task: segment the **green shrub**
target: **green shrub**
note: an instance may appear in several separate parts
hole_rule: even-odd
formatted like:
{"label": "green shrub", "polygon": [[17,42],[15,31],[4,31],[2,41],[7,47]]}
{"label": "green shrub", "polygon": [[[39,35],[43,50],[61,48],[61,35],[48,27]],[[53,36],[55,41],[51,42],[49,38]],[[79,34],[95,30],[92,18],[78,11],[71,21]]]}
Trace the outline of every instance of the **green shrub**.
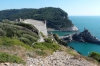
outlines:
{"label": "green shrub", "polygon": [[100,54],[96,52],[91,52],[89,55],[89,57],[91,57],[99,62],[100,62]]}
{"label": "green shrub", "polygon": [[65,42],[58,38],[60,37],[56,34],[53,34],[54,37],[57,42],[62,45],[67,46],[68,46],[67,42]]}
{"label": "green shrub", "polygon": [[18,63],[18,64],[22,63],[25,64],[25,62],[20,58],[14,55],[9,55],[11,54],[1,52],[0,55],[0,63],[9,62],[14,63]]}
{"label": "green shrub", "polygon": [[52,39],[51,38],[47,38],[46,37],[45,42],[50,43],[52,43]]}
{"label": "green shrub", "polygon": [[38,39],[33,36],[32,36],[28,34],[23,34],[22,36],[28,39],[33,42],[36,42]]}
{"label": "green shrub", "polygon": [[20,37],[19,40],[30,46],[32,45],[32,42],[28,39],[24,37]]}
{"label": "green shrub", "polygon": [[5,36],[6,34],[6,32],[0,28],[0,36]]}
{"label": "green shrub", "polygon": [[[20,26],[19,25],[9,24],[8,23],[0,23],[0,27],[2,30],[1,30],[1,33],[4,33],[4,34],[6,33],[6,35],[7,37],[11,37],[11,38],[15,36],[17,37],[21,37],[22,34],[28,34],[30,35],[37,38],[37,39],[39,39],[39,37],[37,33],[37,30],[36,29],[31,30],[27,28],[26,27]],[[5,32],[5,33],[4,33]]]}
{"label": "green shrub", "polygon": [[59,37],[58,34],[53,34],[54,37],[56,41],[59,41]]}
{"label": "green shrub", "polygon": [[15,23],[15,25],[17,25],[30,29],[32,31],[34,31],[38,33],[38,29],[34,26],[33,25],[20,22],[21,23]]}
{"label": "green shrub", "polygon": [[0,45],[3,46],[1,45],[6,46],[12,46],[16,45],[21,46],[29,50],[30,49],[32,48],[28,45],[22,42],[17,39],[5,37],[0,37]]}

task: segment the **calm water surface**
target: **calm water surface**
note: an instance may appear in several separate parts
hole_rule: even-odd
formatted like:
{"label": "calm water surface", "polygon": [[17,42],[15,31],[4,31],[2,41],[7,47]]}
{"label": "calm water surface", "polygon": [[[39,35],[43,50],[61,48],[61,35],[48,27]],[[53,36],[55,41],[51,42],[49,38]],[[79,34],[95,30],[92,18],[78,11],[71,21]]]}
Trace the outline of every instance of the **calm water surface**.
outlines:
{"label": "calm water surface", "polygon": [[[95,36],[100,39],[100,16],[70,16],[69,19],[72,20],[73,24],[76,24],[74,25],[78,27],[80,32],[84,30],[84,28],[86,28]],[[80,52],[82,54],[86,56],[91,52],[94,51],[100,53],[100,45],[89,43],[73,42],[69,43],[69,46],[72,46],[75,50]],[[53,33],[57,33],[60,37],[61,36],[68,34],[72,34],[74,32],[65,32],[53,31]]]}

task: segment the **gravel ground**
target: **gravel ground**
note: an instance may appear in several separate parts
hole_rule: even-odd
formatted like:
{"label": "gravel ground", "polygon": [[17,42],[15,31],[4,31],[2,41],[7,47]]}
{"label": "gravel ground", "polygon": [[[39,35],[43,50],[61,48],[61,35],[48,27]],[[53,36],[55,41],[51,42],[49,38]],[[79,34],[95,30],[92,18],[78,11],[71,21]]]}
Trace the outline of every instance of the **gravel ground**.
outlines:
{"label": "gravel ground", "polygon": [[94,64],[87,61],[88,60],[81,60],[83,59],[78,60],[80,59],[75,59],[74,57],[70,55],[65,53],[66,52],[61,52],[57,51],[59,52],[54,52],[52,55],[48,56],[45,58],[37,57],[39,58],[28,58],[27,61],[27,66],[29,65],[32,66],[98,66]]}
{"label": "gravel ground", "polygon": [[[76,59],[72,56],[68,54],[66,54],[66,53],[62,51],[63,52],[58,51],[56,52],[55,52],[51,55],[44,58],[43,57],[31,58],[28,57],[26,61],[27,63],[25,66],[98,66],[86,60],[82,59]],[[0,65],[1,66],[23,66],[25,65],[18,64],[20,65],[16,64],[12,64],[7,63]]]}

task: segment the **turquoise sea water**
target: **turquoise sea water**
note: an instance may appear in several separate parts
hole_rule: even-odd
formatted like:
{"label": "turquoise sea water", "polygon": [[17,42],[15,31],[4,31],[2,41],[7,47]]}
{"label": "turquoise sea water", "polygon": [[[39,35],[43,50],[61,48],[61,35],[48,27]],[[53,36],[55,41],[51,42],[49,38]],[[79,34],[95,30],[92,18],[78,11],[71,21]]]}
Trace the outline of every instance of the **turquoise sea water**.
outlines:
{"label": "turquoise sea water", "polygon": [[[73,23],[73,24],[79,28],[79,32],[83,31],[84,29],[85,28],[86,28],[95,36],[100,39],[100,16],[70,16],[69,18]],[[91,52],[94,51],[100,53],[100,45],[89,43],[73,42],[69,43],[69,46],[71,46],[77,51],[78,51],[82,54],[86,56]],[[74,33],[72,32],[63,32],[55,31],[52,33],[56,33],[60,35],[61,36],[68,34]]]}

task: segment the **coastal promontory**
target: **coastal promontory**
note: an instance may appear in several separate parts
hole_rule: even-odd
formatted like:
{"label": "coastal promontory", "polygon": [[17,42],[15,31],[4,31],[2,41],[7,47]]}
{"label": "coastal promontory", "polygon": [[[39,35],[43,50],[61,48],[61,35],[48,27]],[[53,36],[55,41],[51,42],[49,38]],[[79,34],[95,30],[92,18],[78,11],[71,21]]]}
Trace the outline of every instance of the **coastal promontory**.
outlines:
{"label": "coastal promontory", "polygon": [[0,11],[0,21],[4,21],[2,20],[7,19],[13,21],[18,21],[16,20],[20,18],[23,19],[32,19],[44,21],[45,19],[47,23],[45,24],[47,24],[47,28],[50,28],[55,30],[64,31],[76,31],[79,29],[76,27],[75,26],[72,22],[68,17],[68,15],[65,11],[60,8],[50,7],[44,7],[46,8],[33,9],[35,8],[28,9],[30,8],[18,9],[14,9],[4,10]]}
{"label": "coastal promontory", "polygon": [[79,33],[71,34],[73,35],[68,35],[62,38],[61,39],[65,41],[72,41],[85,42],[91,43],[100,44],[100,40],[93,35],[92,35],[88,29],[84,28],[84,31]]}

